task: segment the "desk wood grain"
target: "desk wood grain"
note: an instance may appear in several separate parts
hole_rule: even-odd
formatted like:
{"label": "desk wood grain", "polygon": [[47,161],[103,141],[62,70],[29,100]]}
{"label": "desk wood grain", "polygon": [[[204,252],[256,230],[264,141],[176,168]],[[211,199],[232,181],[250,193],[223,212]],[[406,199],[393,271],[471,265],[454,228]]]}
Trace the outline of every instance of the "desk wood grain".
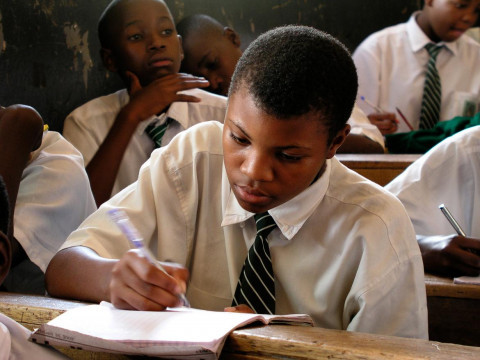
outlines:
{"label": "desk wood grain", "polygon": [[[272,325],[268,326],[244,328],[233,332],[228,337],[222,352],[221,359],[246,359],[255,360],[276,358],[304,360],[311,359],[343,359],[347,360],[360,359],[449,359],[480,359],[480,348],[430,341],[350,332],[309,327]],[[0,311],[30,329],[36,328],[69,309],[87,304],[65,300],[7,293],[0,293]],[[89,359],[96,360],[126,359],[130,357],[118,355],[66,349],[60,349],[73,359]]]}
{"label": "desk wood grain", "polygon": [[402,172],[413,162],[419,158],[422,154],[337,154],[336,156],[339,161],[346,166],[351,169],[382,186],[387,184]]}

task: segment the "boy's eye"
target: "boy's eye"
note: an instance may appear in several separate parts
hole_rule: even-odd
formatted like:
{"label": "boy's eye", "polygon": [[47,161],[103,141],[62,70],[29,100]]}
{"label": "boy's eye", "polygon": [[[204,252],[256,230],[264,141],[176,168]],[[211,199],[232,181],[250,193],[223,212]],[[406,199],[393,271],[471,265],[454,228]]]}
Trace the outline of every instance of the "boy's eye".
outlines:
{"label": "boy's eye", "polygon": [[282,159],[284,160],[293,162],[298,161],[302,159],[302,156],[296,155],[292,155],[282,152],[280,152],[278,156]]}
{"label": "boy's eye", "polygon": [[128,35],[128,40],[130,41],[134,41],[139,40],[143,37],[142,36],[141,34],[134,34],[129,36]]}
{"label": "boy's eye", "polygon": [[174,30],[170,28],[169,29],[165,29],[161,31],[161,34],[165,36],[169,36],[173,34]]}
{"label": "boy's eye", "polygon": [[243,138],[238,137],[234,134],[231,132],[230,131],[230,136],[233,140],[239,144],[245,145],[243,144],[248,144],[248,140]]}
{"label": "boy's eye", "polygon": [[216,58],[212,59],[214,60],[209,60],[205,65],[206,68],[211,71],[216,70],[218,67],[218,59]]}

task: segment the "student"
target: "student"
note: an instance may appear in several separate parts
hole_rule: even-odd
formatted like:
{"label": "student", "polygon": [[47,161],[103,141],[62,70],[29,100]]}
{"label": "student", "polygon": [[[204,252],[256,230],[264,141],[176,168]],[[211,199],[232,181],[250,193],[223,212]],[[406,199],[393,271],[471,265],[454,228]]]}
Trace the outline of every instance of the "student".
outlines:
{"label": "student", "polygon": [[[223,25],[215,19],[207,15],[201,14],[195,14],[182,19],[177,25],[177,31],[182,37],[185,56],[181,66],[182,71],[206,78],[211,85],[206,90],[222,95],[227,95],[233,73],[237,62],[242,54],[240,36],[232,29]],[[349,120],[351,132],[338,152],[347,153],[384,153],[384,140],[378,129],[370,123],[367,117],[356,105]]]}
{"label": "student", "polygon": [[[348,51],[338,40],[316,29],[302,26],[286,26],[269,31],[252,42],[238,63],[231,85],[225,125],[214,121],[197,125],[175,137],[170,144],[154,152],[142,168],[137,182],[104,204],[71,235],[52,261],[47,271],[47,288],[51,295],[93,301],[108,300],[118,308],[159,310],[180,304],[176,294],[185,292],[193,307],[210,310],[253,311],[240,301],[238,306],[231,306],[244,260],[255,237],[254,214],[269,213],[278,225],[268,237],[275,281],[275,313],[309,313],[316,325],[329,328],[412,337],[427,338],[426,298],[422,262],[412,225],[401,203],[391,194],[342,165],[333,155],[348,134],[350,126],[346,124],[355,100],[357,85],[356,71]],[[107,211],[118,207],[124,209],[159,260],[174,262],[176,266],[164,265],[171,276],[166,275],[151,264],[135,250],[130,250],[127,240],[108,217]],[[282,86],[276,86],[279,75],[283,78]]]}
{"label": "student", "polygon": [[[442,47],[437,54],[435,65],[439,75],[441,84],[441,104],[439,115],[433,116],[435,121],[442,121],[463,115],[464,107],[472,103],[476,106],[480,101],[480,72],[476,71],[480,62],[480,44],[468,36],[461,36],[476,22],[480,8],[480,0],[426,0],[422,10],[413,13],[408,22],[386,28],[367,37],[354,52],[353,57],[358,70],[359,82],[359,98],[363,98],[367,101],[359,100],[359,106],[365,111],[372,123],[377,125],[383,134],[411,131],[396,109],[398,108],[414,129],[427,128],[419,125],[427,68],[430,57],[426,45],[431,43]],[[374,109],[368,102],[379,109]]]}
{"label": "student", "polygon": [[[480,224],[478,220],[480,212],[479,186],[480,178],[480,126],[475,126],[458,133],[446,139],[437,145],[410,166],[396,178],[386,185],[386,189],[396,195],[403,203],[413,223],[424,261],[425,271],[450,276],[466,275],[475,276],[480,275]],[[439,204],[445,204],[465,232],[467,237],[458,235],[439,209]]]}
{"label": "student", "polygon": [[[0,312],[0,359],[27,359],[31,358],[50,359],[66,359],[66,357],[52,349],[41,346],[28,341],[30,331],[5,315]],[[7,235],[10,231],[10,210],[6,185],[3,180],[2,176],[0,176],[0,286],[8,273],[12,260],[12,245]],[[20,177],[15,174],[9,177],[9,187],[18,188]],[[29,132],[33,129],[28,127],[23,123],[25,132],[29,135],[34,135],[35,138],[36,131]],[[22,156],[21,150],[17,156]]]}
{"label": "student", "polygon": [[160,144],[165,145],[179,132],[201,121],[212,120],[223,121],[226,108],[226,98],[212,94],[196,88],[206,87],[210,84],[204,79],[178,72],[183,55],[180,38],[177,34],[171,14],[166,4],[160,0],[113,0],[107,7],[99,19],[98,32],[102,48],[101,55],[107,69],[118,74],[125,83],[126,88],[112,94],[94,99],[73,111],[65,120],[63,132],[64,136],[80,150],[84,157],[94,196],[98,205],[136,180],[140,167],[148,158],[156,145],[148,134],[151,125],[156,126],[168,125]]}
{"label": "student", "polygon": [[10,202],[11,223],[8,233],[12,247],[12,263],[10,271],[3,283],[2,291],[45,294],[44,273],[50,260],[67,237],[89,215],[97,209],[90,189],[81,154],[57,132],[45,130],[42,118],[35,109],[24,105],[13,105],[6,108],[0,107],[0,174],[7,185]]}

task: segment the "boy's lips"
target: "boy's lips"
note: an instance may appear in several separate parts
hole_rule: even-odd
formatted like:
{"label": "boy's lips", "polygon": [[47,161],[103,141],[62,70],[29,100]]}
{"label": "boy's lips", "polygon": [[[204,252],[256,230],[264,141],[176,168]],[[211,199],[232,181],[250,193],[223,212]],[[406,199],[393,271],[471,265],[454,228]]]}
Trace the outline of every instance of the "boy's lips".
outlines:
{"label": "boy's lips", "polygon": [[149,61],[149,65],[153,67],[165,67],[170,66],[173,64],[173,60],[168,58],[160,57],[154,57]]}
{"label": "boy's lips", "polygon": [[247,203],[254,204],[260,204],[268,202],[271,200],[271,196],[258,189],[255,189],[248,186],[235,185],[236,190],[236,194],[241,198],[239,199]]}

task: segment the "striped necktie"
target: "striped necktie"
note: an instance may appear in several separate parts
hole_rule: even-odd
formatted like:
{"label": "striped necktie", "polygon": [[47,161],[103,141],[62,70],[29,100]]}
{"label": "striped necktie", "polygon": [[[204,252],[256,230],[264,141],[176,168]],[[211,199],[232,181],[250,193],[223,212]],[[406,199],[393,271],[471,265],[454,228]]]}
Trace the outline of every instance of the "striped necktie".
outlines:
{"label": "striped necktie", "polygon": [[155,148],[158,148],[162,146],[162,139],[166,131],[168,126],[173,120],[172,118],[168,117],[167,117],[166,121],[162,124],[157,126],[153,124],[148,125],[145,129],[145,131],[154,142],[155,144]]}
{"label": "striped necktie", "polygon": [[268,212],[254,215],[256,223],[257,233],[254,243],[250,248],[239,278],[232,304],[232,306],[236,306],[240,304],[246,304],[255,312],[261,314],[275,314],[275,289],[274,276],[267,238],[269,234],[276,226],[275,222]]}
{"label": "striped necktie", "polygon": [[438,46],[432,43],[428,43],[425,47],[430,54],[430,58],[427,65],[421,110],[419,128],[422,129],[430,129],[439,121],[441,102],[441,81],[436,66],[436,59],[439,52],[443,46]]}

